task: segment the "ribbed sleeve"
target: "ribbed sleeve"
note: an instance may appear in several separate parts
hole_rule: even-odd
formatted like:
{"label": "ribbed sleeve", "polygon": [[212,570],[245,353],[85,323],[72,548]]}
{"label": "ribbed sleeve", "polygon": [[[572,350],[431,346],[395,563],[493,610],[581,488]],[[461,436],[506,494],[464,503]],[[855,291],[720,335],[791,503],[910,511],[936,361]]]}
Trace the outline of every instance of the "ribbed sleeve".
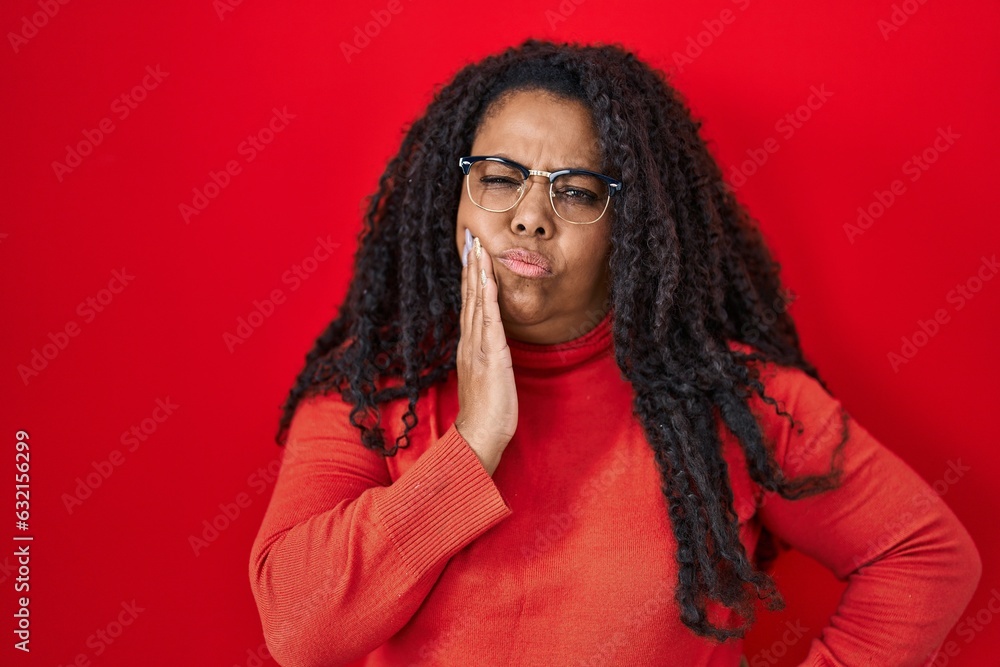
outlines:
{"label": "ribbed sleeve", "polygon": [[[785,543],[820,562],[848,585],[837,608],[818,639],[813,640],[804,665],[830,667],[861,665],[921,666],[929,664],[972,596],[981,576],[982,563],[970,535],[934,489],[901,459],[884,446],[852,418],[841,412],[841,404],[801,371],[784,370],[768,384],[773,394],[798,424],[793,428],[783,420],[771,420],[778,461],[788,477],[826,473],[833,463],[843,472],[838,488],[800,500],[787,500],[769,493],[758,514],[763,525]],[[957,483],[961,469],[952,462],[943,464],[942,476]]]}
{"label": "ribbed sleeve", "polygon": [[350,407],[337,398],[323,397],[302,401],[292,422],[280,473],[250,557],[250,579],[269,651],[283,667],[345,665],[377,648],[402,628],[421,605],[450,558],[512,512],[473,450],[452,425],[399,479],[391,480],[383,457],[361,446],[357,430],[348,422]]}
{"label": "ribbed sleeve", "polygon": [[374,497],[375,518],[394,542],[404,564],[415,578],[419,578],[443,559],[448,558],[511,512],[489,474],[453,424],[437,443],[421,456],[417,463],[386,490]]}

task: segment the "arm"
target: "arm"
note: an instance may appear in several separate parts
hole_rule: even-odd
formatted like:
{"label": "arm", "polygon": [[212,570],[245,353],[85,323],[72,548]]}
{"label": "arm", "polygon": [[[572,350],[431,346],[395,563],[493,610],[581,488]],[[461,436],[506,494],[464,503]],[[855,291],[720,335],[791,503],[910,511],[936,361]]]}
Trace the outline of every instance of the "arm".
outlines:
{"label": "arm", "polygon": [[[971,598],[980,578],[982,566],[977,549],[965,528],[932,488],[911,468],[852,419],[847,418],[847,438],[838,461],[844,472],[838,489],[792,502],[769,493],[758,515],[763,525],[781,540],[823,564],[848,585],[834,614],[818,639],[814,639],[804,665],[928,665]],[[804,428],[800,434],[783,419],[772,421],[777,460],[788,477],[827,472],[842,435],[841,405],[801,371],[784,370],[778,371],[773,394]]]}
{"label": "arm", "polygon": [[383,457],[361,446],[359,433],[348,421],[351,406],[336,396],[305,399],[300,405],[289,428],[285,454],[269,506],[252,549],[249,574],[269,651],[284,666],[343,665],[366,655],[400,630],[412,617],[453,555],[512,513],[474,451],[453,426],[393,483]]}

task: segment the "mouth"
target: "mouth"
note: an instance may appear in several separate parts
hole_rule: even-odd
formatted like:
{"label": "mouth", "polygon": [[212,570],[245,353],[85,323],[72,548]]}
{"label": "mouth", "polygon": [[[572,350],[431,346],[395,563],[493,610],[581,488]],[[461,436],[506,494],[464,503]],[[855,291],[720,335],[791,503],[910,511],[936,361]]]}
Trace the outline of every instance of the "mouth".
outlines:
{"label": "mouth", "polygon": [[540,278],[552,275],[550,262],[543,255],[522,249],[516,248],[504,251],[495,258],[513,273],[527,278]]}

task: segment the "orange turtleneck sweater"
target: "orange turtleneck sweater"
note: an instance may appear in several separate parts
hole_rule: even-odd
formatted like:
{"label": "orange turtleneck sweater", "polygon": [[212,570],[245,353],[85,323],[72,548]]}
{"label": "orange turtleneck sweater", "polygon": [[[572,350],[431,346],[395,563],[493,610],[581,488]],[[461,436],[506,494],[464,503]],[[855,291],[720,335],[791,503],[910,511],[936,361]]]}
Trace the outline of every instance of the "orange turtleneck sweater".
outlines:
{"label": "orange turtleneck sweater", "polygon": [[[509,339],[519,400],[519,426],[492,478],[452,423],[458,411],[456,375],[424,392],[418,404],[419,423],[410,433],[411,446],[386,459],[363,447],[348,418],[351,407],[336,395],[305,399],[294,416],[276,486],[252,550],[249,573],[269,651],[285,667],[353,665],[368,667],[424,665],[585,666],[739,665],[742,642],[719,644],[695,635],[681,623],[673,592],[677,583],[675,544],[652,452],[632,411],[632,389],[614,362],[610,312],[593,330],[566,343],[539,346]],[[762,528],[825,565],[849,585],[821,637],[812,641],[805,665],[922,665],[928,663],[969,600],[982,572],[978,552],[959,520],[916,473],[851,419],[848,440],[842,451],[843,482],[837,490],[794,502],[762,490],[750,480],[738,442],[721,428],[743,543],[752,555]],[[840,404],[803,372],[768,365],[761,374],[768,391],[802,426],[801,432],[756,398],[752,405],[787,475],[826,472],[841,435]],[[405,400],[382,408],[388,444],[401,432]]]}

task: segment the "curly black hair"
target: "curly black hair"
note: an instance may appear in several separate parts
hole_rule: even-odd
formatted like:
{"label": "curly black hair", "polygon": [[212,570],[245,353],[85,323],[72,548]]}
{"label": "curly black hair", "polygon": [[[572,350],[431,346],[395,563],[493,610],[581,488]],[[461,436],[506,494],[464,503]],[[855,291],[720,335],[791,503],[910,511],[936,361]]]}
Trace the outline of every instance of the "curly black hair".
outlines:
{"label": "curly black hair", "polygon": [[[468,154],[480,123],[506,93],[539,89],[584,103],[591,111],[602,145],[602,170],[627,184],[615,198],[609,265],[614,348],[618,367],[634,389],[634,409],[654,453],[677,546],[679,575],[675,593],[683,623],[695,633],[721,641],[742,636],[754,621],[755,598],[776,610],[784,603],[766,569],[757,567],[774,546],[766,532],[752,560],[739,539],[739,526],[717,426],[719,418],[741,443],[751,478],[764,489],[794,499],[836,487],[840,472],[786,478],[748,403],[754,393],[783,417],[793,421],[765,391],[758,364],[769,362],[800,369],[826,387],[816,370],[804,357],[778,269],[756,224],[726,184],[684,100],[662,75],[621,45],[579,45],[531,39],[461,69],[449,84],[437,90],[424,115],[413,122],[371,196],[358,242],[353,278],[338,314],[317,339],[284,404],[276,441],[283,445],[296,407],[304,397],[336,391],[354,406],[350,418],[364,446],[389,457],[408,445],[420,392],[455,371],[461,304],[461,265],[452,242],[463,180],[455,156]],[[406,396],[405,431],[386,449],[379,405]],[[741,618],[733,628],[712,625],[705,604],[711,601],[725,605]]]}

